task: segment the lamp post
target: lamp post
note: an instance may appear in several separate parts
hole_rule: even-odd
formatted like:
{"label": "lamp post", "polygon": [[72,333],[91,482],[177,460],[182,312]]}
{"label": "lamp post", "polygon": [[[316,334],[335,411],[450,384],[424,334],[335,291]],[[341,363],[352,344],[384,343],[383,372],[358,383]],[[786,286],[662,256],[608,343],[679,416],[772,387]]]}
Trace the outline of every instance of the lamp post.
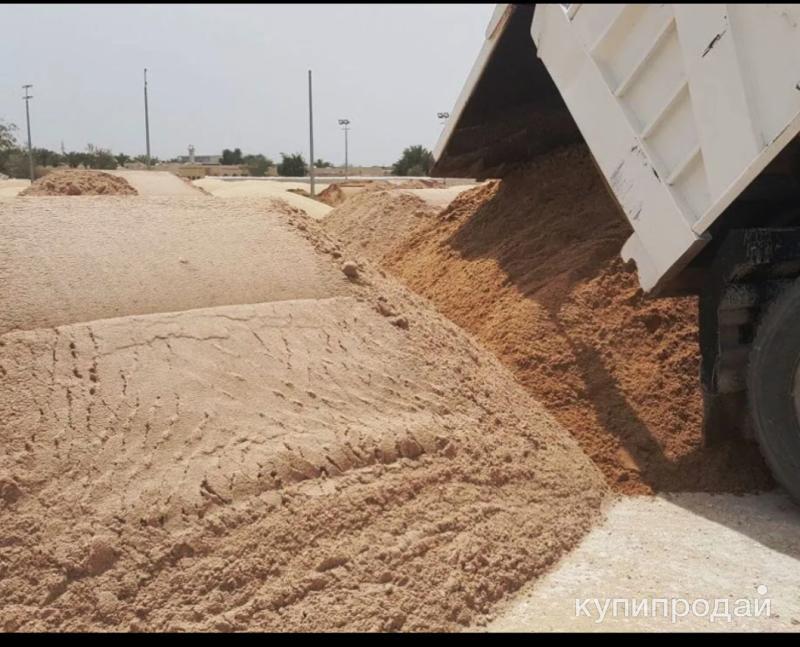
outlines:
{"label": "lamp post", "polygon": [[314,150],[313,123],[313,111],[312,88],[312,72],[309,68],[308,73],[308,92],[309,114],[309,146],[310,150],[309,171],[309,187],[311,197],[315,196],[315,173]]}
{"label": "lamp post", "polygon": [[338,121],[339,125],[343,127],[345,138],[345,179],[348,179],[349,170],[348,149],[348,136],[349,126],[350,122],[349,119],[339,119]]}
{"label": "lamp post", "polygon": [[147,68],[144,68],[144,109],[145,113],[146,147],[146,165],[149,170],[151,163],[150,134],[149,125],[148,91],[147,76]]}
{"label": "lamp post", "polygon": [[25,93],[24,99],[26,107],[26,116],[27,130],[28,146],[30,179],[33,184],[35,179],[33,155],[32,150],[31,129],[30,125],[29,100],[33,97],[29,94],[29,90],[33,87],[30,83],[22,86]]}

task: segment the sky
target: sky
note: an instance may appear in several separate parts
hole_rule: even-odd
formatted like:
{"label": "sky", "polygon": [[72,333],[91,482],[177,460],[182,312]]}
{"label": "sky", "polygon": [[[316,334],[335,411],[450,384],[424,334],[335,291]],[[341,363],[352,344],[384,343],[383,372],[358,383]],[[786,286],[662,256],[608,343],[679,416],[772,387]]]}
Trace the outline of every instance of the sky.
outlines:
{"label": "sky", "polygon": [[344,138],[337,119],[350,118],[349,155],[351,165],[387,165],[397,160],[405,146],[420,144],[432,149],[442,128],[436,113],[451,110],[481,46],[494,5],[373,4],[279,5],[84,5],[1,5],[0,74],[0,120],[17,124],[19,141],[26,142],[22,84],[33,83],[31,106],[32,145],[57,150],[84,150],[88,144],[136,156],[145,152],[143,68],[147,67],[152,155],[164,159],[187,154],[188,144],[194,144],[197,154],[220,154],[223,148],[241,148],[244,153],[261,153],[278,160],[281,152],[308,155],[308,69],[313,71],[315,156],[340,165],[344,160]]}

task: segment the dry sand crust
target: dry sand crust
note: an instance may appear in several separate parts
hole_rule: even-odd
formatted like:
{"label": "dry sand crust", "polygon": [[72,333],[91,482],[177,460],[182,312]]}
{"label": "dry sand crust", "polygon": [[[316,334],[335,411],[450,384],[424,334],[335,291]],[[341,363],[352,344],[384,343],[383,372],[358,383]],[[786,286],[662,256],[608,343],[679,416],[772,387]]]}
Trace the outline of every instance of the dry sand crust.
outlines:
{"label": "dry sand crust", "polygon": [[344,276],[341,252],[306,215],[283,206],[283,220],[305,239],[340,284],[332,296],[133,316],[4,333],[0,338],[0,622],[3,630],[246,630],[449,630],[481,620],[497,601],[546,570],[584,535],[598,516],[605,488],[601,475],[568,435],[513,379],[491,354],[413,295],[367,266],[349,262]]}
{"label": "dry sand crust", "polygon": [[[444,315],[473,333],[513,371],[521,383],[572,433],[617,490],[628,493],[648,493],[661,490],[752,491],[771,487],[771,480],[754,444],[734,442],[704,449],[701,436],[702,404],[698,380],[696,305],[693,298],[651,300],[643,297],[633,267],[624,267],[617,254],[631,230],[606,191],[585,147],[577,146],[543,158],[501,181],[482,185],[460,194],[438,217],[427,219],[409,235],[396,234],[397,246],[387,253],[381,241],[373,242],[356,239],[357,247],[369,250],[375,244],[383,266],[433,302]],[[373,211],[365,204],[343,221],[338,209],[331,215],[332,231],[367,231],[366,223],[380,232],[386,207],[379,198]]]}
{"label": "dry sand crust", "polygon": [[[331,207],[320,201],[292,191],[297,188],[307,192],[308,184],[300,182],[287,182],[263,179],[241,180],[225,180],[213,177],[207,177],[195,181],[191,184],[219,198],[279,198],[292,207],[301,209],[308,215],[316,219],[322,219],[331,211]],[[319,183],[316,188],[320,191],[324,190],[327,185]]]}
{"label": "dry sand crust", "polygon": [[195,197],[130,197],[20,198],[0,201],[0,321],[0,332],[53,326],[110,317],[296,298],[316,298],[335,295],[339,277],[323,270],[325,263],[285,221],[286,204],[273,198],[209,198],[193,189]]}
{"label": "dry sand crust", "polygon": [[137,191],[124,179],[101,171],[70,169],[52,171],[36,181],[18,195],[23,196],[59,196],[66,195],[70,196],[91,195],[136,195]]}

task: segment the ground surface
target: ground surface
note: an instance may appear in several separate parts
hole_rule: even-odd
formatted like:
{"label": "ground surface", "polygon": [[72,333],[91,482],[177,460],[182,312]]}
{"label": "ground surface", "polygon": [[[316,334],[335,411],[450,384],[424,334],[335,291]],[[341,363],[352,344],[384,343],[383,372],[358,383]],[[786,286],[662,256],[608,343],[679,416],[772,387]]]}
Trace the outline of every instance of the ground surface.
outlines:
{"label": "ground surface", "polygon": [[0,198],[9,197],[14,197],[31,185],[30,180],[7,179],[5,180],[0,180]]}
{"label": "ground surface", "polygon": [[[601,439],[587,446],[609,477],[629,471],[634,483],[753,487],[753,474],[696,452],[685,458],[664,432],[697,439],[692,319],[679,301],[672,310],[641,303],[631,271],[615,266],[621,228],[596,219],[607,203],[580,156],[554,174],[545,168],[500,192],[487,186],[458,199],[436,226],[437,211],[461,189],[383,190],[334,213],[326,228],[344,241],[329,240],[319,224],[274,197],[274,188],[256,197],[173,196],[0,199],[0,449],[0,628],[11,629],[387,630],[476,629],[503,630],[798,630],[800,623],[796,586],[800,573],[800,511],[780,493],[740,496],[689,493],[608,500],[601,475],[561,427],[531,395],[543,399],[579,439]],[[666,599],[771,599],[771,616],[710,623],[708,617],[627,617],[576,616],[575,598],[600,601]],[[388,242],[416,241],[413,277],[443,310],[469,327],[513,370],[527,391],[478,342],[433,311],[430,304],[363,263],[348,281],[341,265],[359,256],[383,258]],[[564,187],[581,185],[570,207],[597,236],[585,245],[582,231],[542,225]],[[636,358],[634,370],[625,372],[624,352]]]}
{"label": "ground surface", "polygon": [[[594,529],[577,548],[550,573],[501,608],[487,629],[494,631],[800,631],[800,600],[797,595],[797,584],[800,579],[800,509],[779,492],[761,495],[676,494],[665,497],[633,497],[617,500],[608,511],[606,521]],[[594,600],[603,608],[607,600],[625,599],[639,602],[665,598],[685,599],[690,605],[696,600],[707,600],[713,610],[717,599],[729,600],[730,619],[717,617],[713,623],[702,602],[673,622],[671,615],[650,612],[645,616],[625,615],[622,606],[615,618],[611,606],[602,619]],[[771,615],[734,616],[735,600],[769,600]],[[588,598],[592,601],[576,612],[576,599],[582,602]]]}
{"label": "ground surface", "polygon": [[[339,268],[345,258],[309,218],[279,203],[261,201],[247,206],[207,199],[143,198],[17,198],[0,220],[5,275],[3,297],[19,329],[0,335],[0,622],[2,629],[160,629],[387,630],[456,629],[479,621],[496,603],[553,565],[597,521],[605,489],[600,475],[566,432],[535,403],[492,356],[418,298],[364,266],[349,280]],[[186,310],[219,298],[232,299],[235,291],[250,303]],[[152,312],[97,320],[123,304]],[[44,289],[58,317],[33,306]],[[185,290],[197,297],[190,303],[180,301]]]}

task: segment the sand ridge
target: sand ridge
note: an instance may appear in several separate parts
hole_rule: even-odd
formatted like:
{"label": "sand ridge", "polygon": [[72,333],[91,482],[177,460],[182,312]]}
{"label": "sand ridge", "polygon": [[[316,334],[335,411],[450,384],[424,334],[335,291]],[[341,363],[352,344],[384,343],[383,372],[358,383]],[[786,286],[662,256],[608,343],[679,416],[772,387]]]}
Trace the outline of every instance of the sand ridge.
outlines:
{"label": "sand ridge", "polygon": [[27,188],[20,192],[19,196],[70,196],[93,195],[138,195],[136,190],[126,179],[102,171],[94,170],[68,169],[57,169],[36,180]]}

